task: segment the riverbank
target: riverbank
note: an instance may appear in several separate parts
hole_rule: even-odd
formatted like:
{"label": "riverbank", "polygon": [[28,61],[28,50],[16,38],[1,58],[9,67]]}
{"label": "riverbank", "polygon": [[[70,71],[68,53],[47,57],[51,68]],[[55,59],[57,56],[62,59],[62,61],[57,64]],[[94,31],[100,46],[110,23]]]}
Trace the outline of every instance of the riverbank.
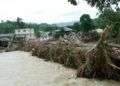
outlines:
{"label": "riverbank", "polygon": [[37,58],[33,56],[28,52],[18,51],[14,51],[12,52],[8,52],[0,53],[0,86],[119,86],[120,84],[120,82],[112,81],[113,80],[108,80],[100,81],[91,79],[77,78],[76,77],[76,70],[71,69],[63,67],[62,65],[56,63],[45,61],[41,59]]}

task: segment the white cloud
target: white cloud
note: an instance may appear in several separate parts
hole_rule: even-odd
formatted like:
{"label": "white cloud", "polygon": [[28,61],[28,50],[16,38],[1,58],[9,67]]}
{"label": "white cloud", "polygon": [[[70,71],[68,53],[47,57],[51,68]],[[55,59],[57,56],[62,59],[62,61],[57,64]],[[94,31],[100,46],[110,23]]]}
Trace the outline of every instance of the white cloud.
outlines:
{"label": "white cloud", "polygon": [[95,8],[91,8],[85,1],[79,0],[80,1],[78,6],[74,6],[67,2],[67,0],[0,0],[0,20],[9,19],[14,20],[17,18],[15,17],[20,17],[24,19],[25,21],[30,22],[35,22],[39,23],[44,22],[50,23],[59,22],[63,22],[79,20],[79,18],[82,14],[86,13],[91,15],[92,18],[96,17],[97,10]]}

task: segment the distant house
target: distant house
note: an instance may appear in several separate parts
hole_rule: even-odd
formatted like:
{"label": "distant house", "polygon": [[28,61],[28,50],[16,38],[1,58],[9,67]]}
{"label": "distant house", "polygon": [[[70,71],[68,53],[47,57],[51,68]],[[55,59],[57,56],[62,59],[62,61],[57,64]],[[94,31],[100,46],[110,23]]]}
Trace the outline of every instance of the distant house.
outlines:
{"label": "distant house", "polygon": [[54,38],[58,38],[65,35],[69,35],[73,30],[71,28],[65,27],[61,27],[61,28],[53,31],[52,33],[54,37]]}
{"label": "distant house", "polygon": [[74,31],[72,29],[67,27],[63,27],[64,31],[69,32]]}
{"label": "distant house", "polygon": [[60,32],[62,30],[66,32],[72,32],[72,29],[67,27],[63,27],[60,29],[58,29],[53,32]]}
{"label": "distant house", "polygon": [[17,29],[15,30],[15,34],[17,38],[25,38],[26,40],[33,39],[35,38],[35,34],[34,29],[30,28],[27,28],[23,29]]}
{"label": "distant house", "polygon": [[69,33],[73,31],[71,28],[66,27],[62,27],[61,29],[54,30],[53,33],[54,34],[62,32]]}

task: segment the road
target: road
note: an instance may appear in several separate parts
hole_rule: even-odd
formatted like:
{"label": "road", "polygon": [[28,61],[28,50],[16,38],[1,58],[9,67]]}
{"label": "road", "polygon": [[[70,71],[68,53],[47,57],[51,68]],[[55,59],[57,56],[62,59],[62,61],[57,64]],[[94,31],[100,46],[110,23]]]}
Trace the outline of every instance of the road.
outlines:
{"label": "road", "polygon": [[71,69],[66,68],[61,65],[54,63],[50,62],[46,62],[43,60],[35,57],[30,54],[31,53],[20,51],[14,51],[12,52],[8,52],[0,53],[0,86],[120,86],[120,83],[115,81],[110,80],[109,82],[108,80],[102,81],[94,80],[79,78],[81,79],[76,79],[75,72],[76,74],[76,71]]}

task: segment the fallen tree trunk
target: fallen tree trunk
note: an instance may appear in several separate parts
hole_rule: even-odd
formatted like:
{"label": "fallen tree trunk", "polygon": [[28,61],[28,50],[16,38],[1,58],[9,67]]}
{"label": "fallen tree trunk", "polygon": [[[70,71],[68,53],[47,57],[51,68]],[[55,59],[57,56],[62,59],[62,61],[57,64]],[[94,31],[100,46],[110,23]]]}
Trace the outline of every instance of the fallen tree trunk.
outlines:
{"label": "fallen tree trunk", "polygon": [[116,47],[120,49],[120,45],[116,44],[107,44],[111,47]]}
{"label": "fallen tree trunk", "polygon": [[86,56],[86,63],[79,68],[77,74],[78,77],[96,78],[101,79],[109,79],[120,80],[120,56],[119,58],[120,54],[120,49],[119,47],[115,47],[111,45],[108,44],[106,40],[111,29],[110,27],[106,27],[106,28],[103,33],[102,32],[101,38],[98,43],[93,49],[86,53],[85,58]]}

